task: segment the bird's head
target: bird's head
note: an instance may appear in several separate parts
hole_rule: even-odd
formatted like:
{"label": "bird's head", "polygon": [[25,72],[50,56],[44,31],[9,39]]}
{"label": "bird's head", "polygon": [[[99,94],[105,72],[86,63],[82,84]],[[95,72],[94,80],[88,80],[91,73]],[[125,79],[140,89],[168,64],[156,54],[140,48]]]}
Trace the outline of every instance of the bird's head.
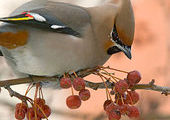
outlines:
{"label": "bird's head", "polygon": [[113,29],[110,34],[111,40],[112,41],[114,46],[110,47],[107,51],[109,55],[111,55],[118,52],[122,52],[121,51],[130,59],[132,58],[131,51],[131,46],[133,42],[134,34],[134,26],[135,28],[134,16],[132,6],[130,0],[122,0],[122,6],[119,12],[116,17],[114,24]]}

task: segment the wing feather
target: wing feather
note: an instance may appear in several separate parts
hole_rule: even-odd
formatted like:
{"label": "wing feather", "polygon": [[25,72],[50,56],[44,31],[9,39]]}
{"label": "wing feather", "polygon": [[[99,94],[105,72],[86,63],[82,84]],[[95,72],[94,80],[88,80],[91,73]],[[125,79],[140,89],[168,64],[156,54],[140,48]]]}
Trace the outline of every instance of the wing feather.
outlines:
{"label": "wing feather", "polygon": [[50,30],[56,32],[62,33],[65,34],[69,34],[75,36],[80,37],[80,33],[65,25],[60,21],[56,19],[51,20],[50,18],[54,17],[49,15],[44,15],[44,16],[39,13],[33,12],[24,12],[20,14],[15,16],[10,17],[0,18],[0,21],[5,22],[7,22],[13,24],[30,25],[33,27],[36,27]]}

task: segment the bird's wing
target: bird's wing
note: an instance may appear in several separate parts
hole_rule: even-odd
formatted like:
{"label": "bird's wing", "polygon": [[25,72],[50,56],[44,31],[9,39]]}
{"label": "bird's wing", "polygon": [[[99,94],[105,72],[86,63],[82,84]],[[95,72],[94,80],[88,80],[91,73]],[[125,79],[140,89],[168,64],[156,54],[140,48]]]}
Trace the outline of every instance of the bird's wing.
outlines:
{"label": "bird's wing", "polygon": [[[81,36],[80,31],[79,33],[81,27],[79,26],[81,21],[86,22],[87,22],[86,18],[84,17],[88,16],[87,14],[82,8],[63,3],[58,3],[54,2],[53,5],[50,1],[44,8],[32,10],[30,11],[26,11],[18,15],[10,17],[0,18],[0,21],[5,22],[11,23],[13,24],[28,25],[32,27],[38,27],[36,28],[46,29],[61,33],[68,34],[80,37]],[[75,10],[79,9],[79,11],[78,12]],[[79,19],[80,21],[76,20]],[[82,24],[81,26],[83,26]],[[77,21],[74,21],[75,20]],[[78,27],[80,28],[77,28]]]}

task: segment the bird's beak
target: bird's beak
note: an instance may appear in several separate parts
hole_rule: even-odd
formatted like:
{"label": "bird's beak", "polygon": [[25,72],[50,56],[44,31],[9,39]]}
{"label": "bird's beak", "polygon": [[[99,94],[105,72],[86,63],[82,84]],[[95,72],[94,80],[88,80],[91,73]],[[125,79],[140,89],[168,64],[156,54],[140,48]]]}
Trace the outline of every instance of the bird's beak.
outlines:
{"label": "bird's beak", "polygon": [[132,58],[131,51],[131,47],[129,46],[124,46],[116,45],[118,48],[119,49],[130,59]]}
{"label": "bird's beak", "polygon": [[123,47],[117,44],[114,46],[109,48],[107,51],[108,54],[111,55],[122,51],[130,60],[132,58],[131,51],[131,47],[129,46],[123,46]]}

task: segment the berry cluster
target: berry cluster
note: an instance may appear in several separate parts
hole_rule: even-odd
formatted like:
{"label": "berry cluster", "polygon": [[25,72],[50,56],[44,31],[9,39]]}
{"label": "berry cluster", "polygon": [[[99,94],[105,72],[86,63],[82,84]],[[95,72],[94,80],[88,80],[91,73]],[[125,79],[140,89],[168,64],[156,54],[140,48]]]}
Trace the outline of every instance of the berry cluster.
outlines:
{"label": "berry cluster", "polygon": [[[85,88],[85,83],[84,79],[83,79],[79,77],[75,74],[76,77],[72,80],[74,81],[71,81],[71,78],[67,77],[64,75],[64,77],[60,79],[60,87],[66,89],[71,88],[72,92],[72,96],[71,94],[68,98],[67,96],[66,103],[68,107],[68,108],[72,109],[76,109],[80,107],[81,106],[81,102],[83,101],[87,101],[90,97],[90,92],[89,90]],[[79,95],[74,95],[73,87],[74,89],[75,90],[79,92]]]}
{"label": "berry cluster", "polygon": [[[139,109],[134,106],[139,100],[139,95],[136,91],[132,90],[133,86],[139,83],[141,79],[141,76],[139,72],[138,71],[134,71],[128,72],[115,69],[108,67],[100,67],[100,71],[97,71],[95,74],[99,76],[102,79],[105,86],[106,87],[107,99],[104,103],[104,109],[109,119],[110,120],[119,120],[121,117],[121,115],[126,115],[130,118],[138,118],[139,116]],[[90,98],[90,94],[89,90],[85,89],[85,83],[84,79],[81,78],[76,75],[76,73],[74,73],[75,76],[72,81],[72,75],[71,78],[68,74],[67,78],[65,74],[63,78],[61,78],[60,83],[61,88],[68,89],[66,88],[71,88],[72,92],[72,95],[68,97],[67,96],[66,102],[67,106],[71,109],[76,109],[80,107],[81,105],[81,101],[85,101],[89,99]],[[127,73],[127,77],[123,80],[117,77],[116,77],[114,73],[110,73],[106,70],[104,69],[114,70],[125,73]],[[110,92],[109,89],[107,86],[106,81],[112,82],[115,84]],[[79,95],[74,95],[73,90],[73,89],[79,92]],[[114,102],[112,99],[111,95],[114,95]]]}
{"label": "berry cluster", "polygon": [[130,72],[129,72],[126,79],[117,81],[115,84],[115,86],[111,92],[110,91],[109,95],[116,95],[115,96],[115,100],[113,101],[111,97],[112,96],[110,96],[110,100],[109,98],[105,101],[103,107],[104,105],[104,110],[105,110],[107,115],[109,119],[110,120],[119,120],[121,117],[121,115],[126,115],[130,118],[138,118],[139,116],[139,110],[133,105],[136,104],[139,100],[139,95],[136,91],[128,90],[129,89],[130,89],[135,85],[141,80],[141,76],[139,72],[137,71],[132,71]]}
{"label": "berry cluster", "polygon": [[[105,101],[103,106],[109,119],[110,120],[120,120],[121,116],[122,115],[126,115],[130,118],[138,118],[139,116],[139,112],[138,108],[134,106],[139,100],[139,94],[135,91],[132,89],[135,85],[139,83],[141,79],[141,75],[138,71],[134,71],[128,72],[111,68],[109,67],[99,67],[99,71],[95,71],[94,74],[99,76],[103,82],[105,86],[106,90],[106,94],[107,100]],[[30,85],[27,90],[25,94],[24,98],[21,103],[16,104],[15,111],[15,118],[18,120],[22,120],[26,118],[28,120],[37,120],[48,119],[51,113],[51,109],[50,108],[46,103],[43,97],[42,86],[41,88],[40,83],[36,83],[36,87],[34,99],[27,97],[28,92],[30,91],[33,86],[34,85]],[[86,84],[84,79],[77,76],[77,75],[74,71],[74,76],[72,75],[67,74],[67,75],[64,74],[63,78],[60,79],[60,87],[64,89],[68,89],[71,88],[72,94],[73,95],[68,96],[66,100],[66,105],[71,109],[77,109],[81,106],[82,102],[83,101],[87,101],[90,97],[90,91],[86,88]],[[105,69],[113,70],[125,73],[127,73],[126,79],[122,79],[115,76],[115,73],[110,73]],[[111,86],[107,87],[106,81],[111,82]],[[78,95],[74,95],[74,91],[78,91]],[[114,96],[114,100],[112,99],[112,95]],[[109,89],[113,89],[110,92]],[[29,102],[31,106],[28,105]]]}
{"label": "berry cluster", "polygon": [[[38,83],[36,86],[36,88],[35,97],[33,101],[31,98],[27,97],[26,96],[30,89],[29,87],[28,90],[27,90],[25,95],[26,101],[25,101],[21,103],[16,104],[15,111],[15,118],[18,120],[23,120],[25,117],[26,115],[27,120],[39,120],[46,119],[50,116],[51,112],[51,110],[49,106],[47,105],[46,104],[45,100],[43,98],[41,87],[40,88]],[[39,95],[41,92],[42,98],[41,97],[37,98],[37,97],[38,87],[39,89]],[[30,108],[27,103],[28,101],[31,105],[31,106]]]}

